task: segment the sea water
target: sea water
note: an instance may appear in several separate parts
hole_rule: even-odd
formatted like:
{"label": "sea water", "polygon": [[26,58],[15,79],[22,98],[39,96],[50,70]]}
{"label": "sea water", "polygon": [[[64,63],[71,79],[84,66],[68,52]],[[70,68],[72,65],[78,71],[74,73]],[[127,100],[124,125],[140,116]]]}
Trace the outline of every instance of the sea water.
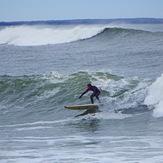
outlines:
{"label": "sea water", "polygon": [[[40,24],[34,23],[35,24],[24,23],[22,24],[4,25],[0,27],[0,162],[5,163],[23,163],[27,162],[38,163],[91,163],[124,163],[163,163],[163,28],[162,24],[100,24],[75,23],[50,24],[47,22]],[[78,98],[85,90],[88,83],[95,85],[101,90],[100,100],[103,101],[99,108],[99,112],[89,114],[79,117],[74,116],[84,113],[83,111],[69,110],[64,108],[65,105],[73,105],[90,103],[89,97],[91,92],[86,94],[80,101]]]}

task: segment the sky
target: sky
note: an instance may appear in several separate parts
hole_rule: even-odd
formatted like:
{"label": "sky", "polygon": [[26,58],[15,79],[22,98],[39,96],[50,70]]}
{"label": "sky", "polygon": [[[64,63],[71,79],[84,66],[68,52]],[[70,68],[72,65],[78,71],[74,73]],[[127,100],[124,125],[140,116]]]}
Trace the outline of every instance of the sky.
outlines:
{"label": "sky", "polygon": [[57,20],[78,19],[103,19],[126,18],[163,18],[163,0],[0,0],[0,21],[23,21],[46,20]]}

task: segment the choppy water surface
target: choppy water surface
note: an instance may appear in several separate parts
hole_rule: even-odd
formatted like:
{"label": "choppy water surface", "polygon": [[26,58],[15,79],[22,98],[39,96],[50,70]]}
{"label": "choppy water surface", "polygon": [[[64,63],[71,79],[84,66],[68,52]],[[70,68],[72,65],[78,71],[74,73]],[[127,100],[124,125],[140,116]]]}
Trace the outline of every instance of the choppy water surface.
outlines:
{"label": "choppy water surface", "polygon": [[[163,37],[162,24],[128,25],[95,24],[89,25],[85,24],[75,25],[31,25],[28,24],[24,25],[2,26],[0,32],[0,142],[0,162],[13,162],[17,163],[28,162],[70,162],[107,162],[136,162],[161,163],[163,159],[163,87]],[[70,105],[90,103],[90,93],[86,94],[82,99],[78,99],[81,93],[85,90],[88,83],[95,85],[101,90],[101,94],[100,98],[102,102],[97,112],[88,114],[80,117],[74,117],[84,112],[64,109],[64,105]]]}

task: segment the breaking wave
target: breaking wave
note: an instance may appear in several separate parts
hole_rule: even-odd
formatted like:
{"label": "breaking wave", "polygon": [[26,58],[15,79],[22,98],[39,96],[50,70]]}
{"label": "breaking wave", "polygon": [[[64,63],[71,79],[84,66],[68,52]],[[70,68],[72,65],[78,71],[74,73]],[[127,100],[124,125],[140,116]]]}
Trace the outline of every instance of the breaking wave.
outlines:
{"label": "breaking wave", "polygon": [[9,44],[23,46],[33,46],[40,45],[55,44],[59,44],[71,42],[85,39],[90,38],[96,35],[102,31],[104,29],[99,27],[93,26],[84,26],[80,25],[82,26],[69,27],[65,28],[61,27],[60,28],[56,27],[50,27],[30,26],[17,26],[7,27],[4,29],[0,31],[0,38],[1,36],[0,44]]}
{"label": "breaking wave", "polygon": [[108,36],[108,34],[113,38],[118,35],[123,36],[129,35],[132,34],[142,34],[147,32],[145,31],[143,31],[131,29],[127,29],[111,27],[111,25],[66,25],[60,26],[36,25],[21,25],[17,26],[8,26],[0,30],[0,44],[5,44],[23,46],[35,46],[53,44],[60,44],[83,40],[91,38],[100,34],[102,36],[100,37]]}

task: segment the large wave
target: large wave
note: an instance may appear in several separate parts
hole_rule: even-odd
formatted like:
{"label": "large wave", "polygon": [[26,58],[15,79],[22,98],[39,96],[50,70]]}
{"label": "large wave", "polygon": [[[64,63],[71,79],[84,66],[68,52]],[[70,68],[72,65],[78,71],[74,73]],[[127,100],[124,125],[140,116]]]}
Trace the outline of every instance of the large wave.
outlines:
{"label": "large wave", "polygon": [[98,35],[99,34],[103,34],[107,36],[109,35],[107,34],[112,34],[112,39],[114,36],[114,34],[117,34],[125,36],[128,34],[128,35],[135,34],[140,34],[140,32],[142,36],[145,31],[141,31],[132,29],[114,28],[116,27],[109,25],[65,25],[61,26],[35,25],[21,25],[19,26],[9,26],[5,28],[0,30],[0,44],[5,44],[23,46],[34,46],[41,45],[56,44],[60,44],[72,42],[91,38]]}

